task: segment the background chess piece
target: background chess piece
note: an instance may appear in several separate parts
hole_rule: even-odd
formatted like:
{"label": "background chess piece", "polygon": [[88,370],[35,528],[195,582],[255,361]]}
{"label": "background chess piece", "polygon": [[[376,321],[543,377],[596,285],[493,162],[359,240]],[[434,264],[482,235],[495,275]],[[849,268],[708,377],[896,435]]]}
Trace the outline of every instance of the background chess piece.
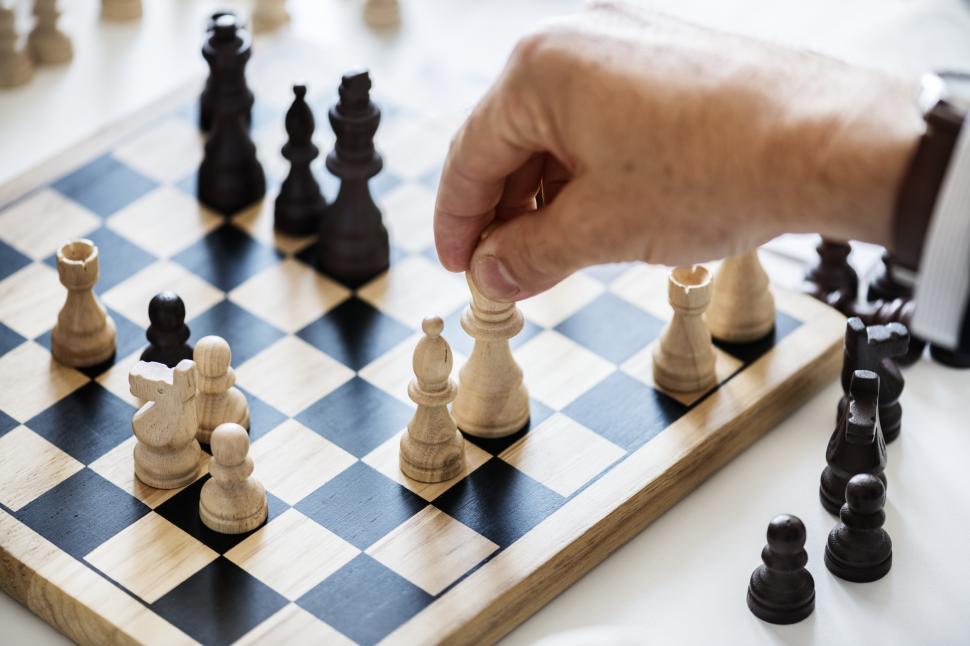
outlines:
{"label": "background chess piece", "polygon": [[194,360],[196,367],[197,395],[196,401],[199,426],[197,438],[201,444],[209,444],[211,435],[214,429],[224,423],[236,423],[248,431],[250,422],[248,405],[245,397],[239,389],[235,387],[235,374],[231,366],[231,350],[227,342],[219,336],[205,336],[197,342],[194,351]]}
{"label": "background chess piece", "polygon": [[290,163],[290,170],[281,187],[275,202],[274,217],[274,228],[282,233],[294,236],[310,235],[318,229],[327,205],[310,165],[318,155],[320,150],[312,142],[315,125],[312,110],[305,100],[307,89],[305,85],[293,85],[294,100],[286,114],[285,123],[288,139],[282,150],[282,154]]}
{"label": "background chess piece", "polygon": [[716,384],[715,359],[711,335],[704,323],[702,317],[711,300],[712,280],[709,271],[702,266],[678,267],[671,271],[668,282],[668,298],[673,311],[673,317],[664,329],[653,351],[653,382],[662,389],[677,393],[690,393],[705,390]]}
{"label": "background chess piece", "polygon": [[763,565],[756,567],[750,578],[747,595],[747,604],[752,613],[764,621],[776,624],[791,624],[803,620],[813,612],[815,604],[815,589],[813,576],[806,568],[807,556],[804,546],[806,539],[806,530],[801,520],[794,515],[782,514],[772,519],[767,529],[767,543],[762,552]]}
{"label": "background chess piece", "polygon": [[101,0],[101,14],[102,18],[112,21],[128,21],[135,20],[141,17],[143,12],[142,0]]}
{"label": "background chess piece", "polygon": [[66,300],[58,315],[57,322],[51,333],[51,351],[54,358],[62,364],[74,367],[88,367],[104,363],[115,354],[116,330],[115,323],[92,290],[99,279],[99,254],[97,246],[88,239],[77,239],[63,245],[57,250],[56,259],[59,280],[68,291]]}
{"label": "background chess piece", "polygon": [[399,24],[400,20],[400,11],[399,0],[365,0],[363,11],[364,21],[370,26],[374,28],[386,28],[393,27]]}
{"label": "background chess piece", "polygon": [[344,75],[339,88],[339,101],[329,109],[329,119],[336,138],[335,148],[326,157],[326,165],[330,172],[341,180],[337,197],[324,214],[319,229],[318,264],[322,271],[348,285],[359,285],[386,270],[389,265],[389,243],[387,231],[383,223],[381,213],[369,191],[368,180],[383,168],[382,158],[374,147],[373,139],[381,119],[380,109],[370,98],[371,81],[367,70],[355,70]]}
{"label": "background chess piece", "polygon": [[199,512],[202,522],[213,531],[226,534],[238,534],[250,531],[260,526],[267,519],[268,509],[266,491],[262,484],[252,476],[254,465],[252,458],[248,456],[249,448],[249,436],[239,424],[226,423],[219,426],[213,431],[210,444],[213,458],[210,467],[211,478],[204,485],[200,494]]}
{"label": "background chess piece", "polygon": [[441,317],[425,318],[422,325],[425,336],[420,339],[414,351],[413,360],[414,379],[408,385],[408,395],[417,406],[415,413],[401,438],[399,458],[401,471],[408,477],[421,482],[435,483],[451,479],[460,473],[464,465],[464,441],[448,409],[448,404],[454,400],[457,392],[457,385],[450,377],[453,364],[451,349],[442,336],[443,324]]}
{"label": "background chess piece", "polygon": [[462,315],[461,326],[475,341],[472,352],[459,374],[459,389],[451,410],[457,425],[465,434],[486,438],[504,437],[520,430],[528,423],[530,412],[529,396],[523,381],[523,374],[511,352],[508,340],[521,331],[524,325],[524,318],[514,303],[501,303],[488,299],[477,290],[470,276],[465,274],[471,293],[471,302]]}
{"label": "background chess piece", "polygon": [[853,373],[849,388],[848,404],[829,441],[826,453],[827,465],[821,474],[819,494],[823,505],[831,514],[838,514],[844,500],[845,489],[849,479],[857,473],[871,473],[886,483],[884,471],[887,461],[886,445],[880,428],[878,412],[879,378],[875,372],[858,370]]}
{"label": "background chess piece", "polygon": [[840,578],[855,582],[870,582],[880,579],[888,573],[892,564],[892,543],[889,535],[883,528],[885,517],[886,487],[880,479],[870,474],[863,473],[853,476],[848,483],[845,492],[845,503],[839,511],[840,521],[829,533],[826,546],[824,560],[827,569]]}
{"label": "background chess piece", "polygon": [[[211,14],[206,27],[206,34],[202,49],[202,55],[209,68],[209,73],[199,100],[199,127],[204,132],[210,131],[216,116],[226,98],[235,103],[246,105],[243,112],[243,118],[247,128],[251,121],[251,110],[255,97],[246,83],[245,68],[251,55],[251,38],[245,30],[236,13],[232,11],[218,11]],[[227,16],[235,25],[240,38],[228,39],[216,33],[216,23]],[[242,99],[236,99],[237,95],[242,95]]]}
{"label": "background chess piece", "polygon": [[911,299],[897,298],[890,301],[879,300],[857,304],[852,308],[850,314],[861,318],[866,325],[887,325],[894,322],[902,324],[910,331],[908,348],[905,354],[894,358],[896,363],[901,366],[908,366],[913,364],[921,358],[926,346],[926,341],[912,334],[911,324],[915,309],[915,302]]}
{"label": "background chess piece", "polygon": [[16,31],[15,14],[13,9],[0,7],[0,88],[6,88],[18,86],[26,83],[33,77],[33,64],[26,52],[18,50],[18,35]]}
{"label": "background chess piece", "polygon": [[71,60],[73,56],[73,48],[70,39],[58,28],[57,23],[60,13],[57,7],[57,0],[34,0],[33,12],[36,18],[35,26],[28,36],[27,46],[30,54],[34,61],[40,64],[58,64],[65,63]]}
{"label": "background chess piece", "polygon": [[134,466],[136,478],[149,486],[161,489],[176,489],[193,482],[197,478],[202,449],[196,439],[197,428],[195,366],[191,360],[183,360],[173,369],[159,363],[139,361],[129,372],[130,394],[148,402],[135,413],[132,422],[133,432],[138,441],[134,449]]}
{"label": "background chess piece", "polygon": [[291,19],[285,5],[285,0],[255,0],[254,7],[252,13],[252,26],[255,33],[271,31],[279,28],[288,22]]}
{"label": "background chess piece", "polygon": [[847,320],[841,379],[844,394],[837,407],[837,420],[841,417],[847,404],[850,384],[856,370],[869,370],[879,375],[879,422],[886,444],[892,442],[901,432],[902,408],[899,402],[904,386],[904,380],[894,359],[904,356],[908,352],[909,334],[905,326],[899,323],[866,326],[860,318],[854,317]]}
{"label": "background chess piece", "polygon": [[849,243],[830,240],[823,237],[816,248],[818,260],[806,273],[802,286],[802,291],[825,303],[845,313],[858,296],[858,276],[847,260],[852,250]]}
{"label": "background chess piece", "polygon": [[888,302],[898,298],[909,299],[913,298],[913,288],[911,284],[907,284],[899,275],[900,269],[891,253],[884,251],[881,260],[881,270],[869,284],[867,289],[866,300],[870,302],[880,300]]}
{"label": "background chess piece", "polygon": [[150,323],[146,333],[149,344],[140,357],[141,361],[158,362],[172,368],[184,359],[193,359],[193,348],[187,344],[190,334],[190,329],[184,322],[186,314],[184,303],[178,295],[170,291],[164,291],[153,297],[149,303],[148,312]]}
{"label": "background chess piece", "polygon": [[727,258],[721,264],[714,279],[712,300],[705,313],[705,322],[713,338],[732,343],[747,343],[759,340],[772,332],[775,324],[775,303],[769,287],[769,279],[759,260],[757,248],[743,254]]}
{"label": "background chess piece", "polygon": [[937,344],[930,344],[930,355],[935,361],[952,368],[965,369],[970,368],[970,352],[963,352],[951,350]]}

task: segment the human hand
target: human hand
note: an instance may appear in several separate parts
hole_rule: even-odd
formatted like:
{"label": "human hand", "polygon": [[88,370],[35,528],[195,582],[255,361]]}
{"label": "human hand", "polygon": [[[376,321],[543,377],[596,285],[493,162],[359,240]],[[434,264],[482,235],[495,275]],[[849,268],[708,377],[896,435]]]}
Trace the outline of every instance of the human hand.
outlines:
{"label": "human hand", "polygon": [[[520,41],[505,69],[456,134],[444,166],[435,211],[435,233],[438,256],[449,271],[469,271],[483,294],[497,300],[519,300],[546,290],[579,268],[597,263],[638,260],[674,265],[711,260],[745,251],[783,232],[819,232],[834,238],[889,243],[894,194],[923,125],[913,103],[914,85],[825,58],[614,6],[604,5],[559,21]],[[541,185],[545,203],[537,210],[535,197]]]}

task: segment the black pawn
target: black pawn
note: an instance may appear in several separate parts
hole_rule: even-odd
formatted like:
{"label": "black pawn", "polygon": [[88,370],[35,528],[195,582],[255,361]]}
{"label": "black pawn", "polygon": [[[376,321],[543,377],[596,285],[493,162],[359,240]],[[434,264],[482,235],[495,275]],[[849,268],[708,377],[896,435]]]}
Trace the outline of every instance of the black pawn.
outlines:
{"label": "black pawn", "polygon": [[831,514],[837,514],[844,502],[845,489],[849,479],[859,473],[871,473],[886,482],[884,471],[887,461],[886,445],[880,428],[878,412],[879,378],[875,372],[864,370],[858,370],[853,373],[849,388],[848,403],[829,441],[826,453],[827,466],[821,474],[819,494],[823,505]]}
{"label": "black pawn", "polygon": [[890,253],[887,251],[882,254],[882,266],[880,272],[870,283],[867,290],[866,299],[870,301],[891,301],[898,298],[909,299],[913,297],[913,286],[902,281],[899,275],[899,267]]}
{"label": "black pawn", "polygon": [[879,422],[885,442],[889,443],[897,438],[901,430],[902,408],[899,402],[905,383],[895,358],[905,357],[911,340],[907,328],[900,323],[894,322],[884,325],[874,325],[866,326],[860,318],[854,317],[848,320],[845,337],[841,381],[844,393],[838,405],[837,420],[841,417],[845,408],[851,381],[856,370],[869,370],[879,375]]}
{"label": "black pawn", "polygon": [[890,536],[882,527],[885,521],[886,487],[880,479],[870,474],[859,474],[852,477],[847,485],[845,494],[846,502],[840,509],[840,521],[829,533],[825,550],[824,561],[828,570],[840,578],[855,582],[870,582],[880,579],[888,573],[892,564],[892,544]]}
{"label": "black pawn", "polygon": [[[256,150],[244,122],[243,116],[253,103],[252,94],[243,85],[230,94],[223,94],[217,107],[213,129],[204,149],[204,157],[198,171],[197,196],[200,202],[211,209],[226,216],[232,215],[262,198],[265,193],[265,177],[256,155]],[[216,19],[213,33],[212,42],[227,50],[245,52],[244,61],[249,55],[251,38],[245,30],[238,28],[237,19],[234,14],[225,14]]]}
{"label": "black pawn", "polygon": [[371,81],[366,70],[345,73],[339,88],[339,101],[329,109],[329,119],[336,136],[335,148],[327,155],[326,166],[341,182],[337,198],[326,210],[319,229],[318,264],[324,272],[350,286],[357,286],[386,270],[389,265],[389,247],[388,234],[382,220],[381,213],[369,192],[368,180],[382,169],[382,158],[374,149],[373,139],[381,118],[380,108],[370,100]]}
{"label": "black pawn", "polygon": [[756,568],[751,575],[747,595],[747,604],[753,614],[765,621],[775,624],[791,624],[803,620],[813,612],[815,603],[815,589],[813,577],[806,568],[807,554],[805,550],[806,532],[803,522],[795,515],[781,514],[772,519],[767,529],[767,543],[762,552],[763,565]]}
{"label": "black pawn", "polygon": [[803,280],[802,291],[839,310],[845,312],[856,299],[858,292],[858,276],[847,260],[852,248],[848,243],[834,241],[822,238],[816,249],[819,258],[817,263],[808,270]]}
{"label": "black pawn", "polygon": [[290,171],[283,183],[275,203],[274,228],[282,233],[295,236],[309,235],[317,231],[324,211],[327,205],[311,169],[311,162],[319,155],[319,149],[311,142],[315,127],[312,110],[305,101],[306,85],[294,85],[293,90],[295,98],[286,115],[285,124],[288,140],[282,149],[282,156],[290,161]]}
{"label": "black pawn", "polygon": [[193,348],[187,344],[190,334],[189,328],[184,322],[186,314],[184,303],[178,295],[169,290],[158,294],[150,300],[148,312],[150,323],[146,335],[150,344],[143,352],[140,359],[144,361],[163,363],[169,367],[175,367],[182,359],[193,359]]}
{"label": "black pawn", "polygon": [[[251,55],[251,39],[243,39],[247,42],[244,47],[234,46],[216,37],[216,23],[224,16],[229,16],[236,24],[239,31],[243,31],[242,23],[233,11],[217,11],[210,16],[206,26],[206,35],[202,50],[203,57],[208,65],[210,71],[199,99],[199,127],[204,132],[210,131],[219,108],[225,98],[242,92],[250,97],[250,107],[254,96],[247,85],[245,77],[245,67]],[[244,120],[247,126],[251,123],[251,107],[244,110]]]}

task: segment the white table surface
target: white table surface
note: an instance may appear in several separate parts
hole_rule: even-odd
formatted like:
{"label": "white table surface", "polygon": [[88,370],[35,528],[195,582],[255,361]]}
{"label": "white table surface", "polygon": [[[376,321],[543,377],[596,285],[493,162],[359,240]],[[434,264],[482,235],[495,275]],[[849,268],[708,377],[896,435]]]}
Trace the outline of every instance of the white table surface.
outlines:
{"label": "white table surface", "polygon": [[[594,626],[619,626],[631,643],[668,644],[845,644],[970,644],[970,424],[966,412],[970,391],[970,371],[953,371],[925,359],[905,372],[904,432],[889,449],[887,527],[894,541],[894,568],[881,582],[850,584],[831,576],[821,563],[825,537],[834,522],[817,500],[818,479],[839,393],[835,382],[510,635],[506,644],[528,644],[558,633]],[[202,17],[217,6],[248,7],[239,0],[145,0],[145,18],[129,25],[100,23],[96,0],[65,1],[62,26],[73,37],[77,56],[69,66],[40,70],[28,87],[0,92],[0,185],[118,119],[158,98],[205,69],[198,53]],[[970,1],[856,0],[850,3],[827,0],[657,0],[643,3],[706,24],[813,48],[854,61],[910,74],[936,67],[970,67]],[[342,66],[362,62],[377,70],[401,64],[417,40],[443,54],[460,52],[481,73],[494,74],[515,38],[538,20],[579,5],[569,0],[538,1],[404,0],[404,23],[394,38],[374,35],[360,21],[360,0],[290,0],[294,32],[327,48]],[[809,567],[816,579],[816,612],[795,626],[772,626],[755,619],[745,607],[746,580],[758,562],[768,520],[781,511],[797,514],[807,524]],[[41,645],[65,643],[63,636],[8,597],[0,594],[0,643]],[[772,278],[783,284],[798,280],[799,266],[780,254],[763,254]],[[811,255],[810,240],[793,236],[771,247],[791,257]],[[872,248],[861,248],[854,259],[862,270],[872,267],[878,256]],[[27,2],[19,0],[22,30],[29,23]],[[607,643],[603,638],[585,636],[576,643]]]}

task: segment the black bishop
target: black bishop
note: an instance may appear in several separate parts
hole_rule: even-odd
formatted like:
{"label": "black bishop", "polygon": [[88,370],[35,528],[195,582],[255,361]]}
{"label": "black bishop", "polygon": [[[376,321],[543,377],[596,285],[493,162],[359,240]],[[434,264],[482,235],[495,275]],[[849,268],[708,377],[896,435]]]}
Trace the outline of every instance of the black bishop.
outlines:
{"label": "black bishop", "polygon": [[285,117],[285,124],[288,140],[282,149],[282,154],[290,163],[289,173],[283,183],[275,203],[274,228],[281,233],[296,236],[308,235],[316,232],[327,205],[310,165],[320,152],[312,141],[315,125],[312,110],[305,100],[307,89],[305,85],[293,85],[294,100]]}

